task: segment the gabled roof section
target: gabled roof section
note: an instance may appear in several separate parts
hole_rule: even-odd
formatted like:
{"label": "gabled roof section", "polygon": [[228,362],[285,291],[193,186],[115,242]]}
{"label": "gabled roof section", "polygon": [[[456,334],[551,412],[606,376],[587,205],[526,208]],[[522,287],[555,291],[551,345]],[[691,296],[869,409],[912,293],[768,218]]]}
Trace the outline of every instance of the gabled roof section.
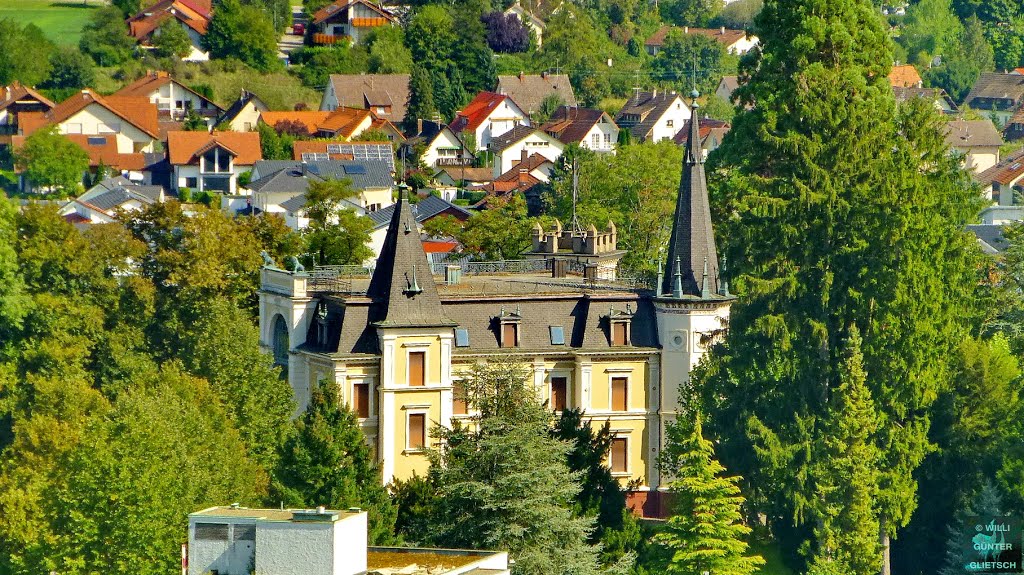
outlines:
{"label": "gabled roof section", "polygon": [[[719,144],[722,138],[732,128],[728,122],[712,119],[707,117],[700,119],[699,128],[701,144],[704,149],[708,149],[708,137],[717,136]],[[689,142],[690,128],[690,120],[686,120],[682,129],[673,137],[674,144],[685,145]]]}
{"label": "gabled roof section", "polygon": [[681,32],[685,35],[699,35],[707,37],[717,41],[726,47],[731,46],[747,36],[746,31],[723,28],[714,28],[676,27],[664,25],[645,41],[645,46],[652,46],[659,47],[663,45],[665,40],[669,33],[675,30]]}
{"label": "gabled roof section", "polygon": [[694,297],[705,299],[713,298],[719,292],[719,269],[704,168],[704,158],[700,135],[700,122],[694,103],[687,146],[684,154],[683,167],[669,246],[666,271],[661,289],[662,297]]}
{"label": "gabled roof section", "polygon": [[546,138],[554,139],[556,138],[536,128],[524,125],[519,125],[499,136],[492,138],[489,146],[491,150],[500,152],[529,137],[534,134],[538,134]]}
{"label": "gabled roof section", "polygon": [[964,101],[969,104],[977,98],[1000,100],[1011,100],[1019,103],[1024,96],[1024,75],[1016,74],[1005,74],[993,72],[983,72],[967,96]]}
{"label": "gabled roof section", "polygon": [[4,88],[0,95],[0,111],[1,111],[16,103],[23,102],[29,100],[37,102],[43,106],[51,109],[56,106],[53,102],[33,89],[23,85],[16,81],[10,85]]}
{"label": "gabled roof section", "polygon": [[627,101],[614,119],[621,129],[629,129],[636,141],[645,140],[659,119],[676,103],[683,104],[680,96],[674,92],[654,91],[650,92],[636,91]]}
{"label": "gabled roof section", "polygon": [[920,87],[922,84],[922,79],[915,67],[909,64],[904,65],[894,65],[892,68],[888,77],[893,87]]}
{"label": "gabled roof section", "polygon": [[128,19],[129,31],[130,35],[138,40],[144,39],[160,26],[168,18],[173,17],[201,35],[206,34],[212,14],[212,8],[209,2],[202,0],[161,0],[155,4],[145,8],[134,16]]}
{"label": "gabled roof section", "polygon": [[150,98],[153,93],[158,91],[163,86],[169,84],[173,84],[179,88],[186,91],[207,102],[218,111],[224,111],[211,100],[193,90],[187,86],[173,78],[166,71],[156,71],[150,70],[141,78],[129,84],[111,96],[116,96],[146,98]]}
{"label": "gabled roof section", "polygon": [[1004,143],[1002,138],[992,122],[986,119],[980,120],[967,120],[958,119],[947,122],[945,137],[946,143],[951,147],[960,149],[978,147],[1000,147]]}
{"label": "gabled roof section", "polygon": [[357,4],[360,4],[378,13],[382,17],[393,23],[397,18],[395,15],[381,6],[365,0],[338,0],[321,9],[314,14],[312,21],[313,24],[318,24],[347,9]]}
{"label": "gabled roof section", "polygon": [[582,142],[592,128],[603,120],[609,123],[613,123],[612,118],[603,110],[563,106],[558,108],[549,121],[540,127],[541,130],[559,139],[563,144],[578,143]]}
{"label": "gabled roof section", "polygon": [[173,131],[167,133],[167,142],[168,160],[173,165],[187,165],[195,161],[197,157],[214,146],[220,146],[236,155],[234,162],[239,165],[252,165],[262,157],[259,134],[255,132],[234,132],[226,131],[209,133],[201,131]]}
{"label": "gabled roof section", "polygon": [[475,131],[502,103],[509,99],[507,95],[491,92],[481,92],[461,111],[457,112],[455,120],[451,123],[450,127],[456,134],[466,130]]}
{"label": "gabled roof section", "polygon": [[218,118],[217,123],[229,122],[234,120],[251,101],[257,111],[262,112],[268,111],[269,107],[256,95],[244,89],[239,98]]}
{"label": "gabled roof section", "polygon": [[330,111],[302,110],[300,111],[265,111],[260,114],[260,119],[269,126],[276,128],[279,123],[286,122],[298,123],[304,126],[309,134],[315,134],[331,113]]}
{"label": "gabled roof section", "polygon": [[23,122],[21,127],[23,135],[28,135],[33,131],[48,124],[60,124],[91,105],[99,105],[154,138],[159,138],[159,123],[156,105],[143,98],[120,97],[118,96],[102,97],[90,89],[83,89],[54,107],[48,112],[34,116],[26,113],[30,122]]}
{"label": "gabled roof section", "polygon": [[526,114],[532,114],[540,111],[543,101],[548,97],[553,95],[558,97],[564,105],[574,107],[579,105],[567,74],[544,74],[535,74],[503,75],[498,77],[497,93],[508,95]]}
{"label": "gabled roof section", "polygon": [[[462,220],[468,219],[471,215],[468,211],[439,197],[433,195],[429,195],[410,206],[417,223],[422,223],[429,219],[447,211],[452,213],[452,215]],[[374,228],[378,229],[388,225],[393,218],[397,203],[366,214],[374,222]]]}
{"label": "gabled roof section", "polygon": [[990,185],[996,183],[1003,185],[1008,185],[1020,179],[1024,174],[1024,149],[1007,157],[994,166],[974,176],[975,180],[979,181],[984,185]]}
{"label": "gabled roof section", "polygon": [[380,318],[375,324],[379,327],[436,327],[455,326],[454,322],[444,317],[444,312],[424,249],[422,245],[419,227],[408,201],[407,192],[403,190],[395,207],[383,246],[367,291],[367,296],[372,299],[378,308],[376,316]]}
{"label": "gabled roof section", "polygon": [[346,75],[332,74],[329,80],[333,91],[338,101],[338,106],[366,108],[370,107],[374,101],[379,102],[386,99],[390,104],[392,108],[389,118],[404,119],[406,112],[406,105],[409,99],[409,74],[360,74]]}

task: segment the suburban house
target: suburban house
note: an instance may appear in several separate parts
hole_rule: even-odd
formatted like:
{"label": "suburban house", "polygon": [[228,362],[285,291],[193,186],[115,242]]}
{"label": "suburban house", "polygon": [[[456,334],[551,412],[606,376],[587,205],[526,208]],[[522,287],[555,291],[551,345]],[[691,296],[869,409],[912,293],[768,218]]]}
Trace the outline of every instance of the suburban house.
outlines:
{"label": "suburban house", "polygon": [[[725,136],[729,131],[731,127],[729,123],[709,118],[704,118],[699,120],[699,136],[701,139],[701,144],[705,157],[720,146]],[[681,146],[686,147],[688,143],[690,132],[690,121],[686,120],[683,128],[674,136],[673,140],[676,144]]]}
{"label": "suburban house", "polygon": [[300,410],[307,408],[312,388],[325,378],[339,385],[342,402],[352,406],[379,466],[383,483],[427,473],[435,427],[463,424],[474,410],[459,397],[466,373],[483,356],[516,356],[525,365],[538,398],[556,412],[579,408],[594,425],[612,421],[608,464],[612,475],[626,488],[629,507],[651,517],[664,516],[663,489],[668,481],[657,465],[667,426],[678,416],[679,390],[727,322],[734,299],[720,270],[699,134],[699,122],[694,122],[684,157],[671,234],[665,250],[665,269],[656,282],[620,276],[616,264],[625,252],[618,248],[616,227],[535,226],[528,249],[519,260],[430,266],[413,206],[401,192],[375,266],[366,278],[323,267],[296,273],[269,266],[262,268],[259,307],[260,344],[284,370]]}
{"label": "suburban house", "polygon": [[253,192],[253,205],[263,212],[284,214],[289,225],[295,229],[302,229],[308,225],[308,220],[305,216],[305,194],[311,182],[327,180],[348,180],[356,194],[352,199],[342,201],[343,206],[354,210],[361,215],[385,208],[393,203],[392,192],[394,181],[391,165],[387,161],[377,160],[343,161],[337,160],[297,161],[265,160],[256,163],[252,171],[252,180],[247,188]]}
{"label": "suburban house", "polygon": [[544,21],[522,6],[519,0],[516,0],[511,6],[504,11],[504,15],[515,15],[520,21],[532,34],[536,41],[536,47],[539,51],[543,44],[543,35],[546,28]]}
{"label": "suburban house", "polygon": [[401,132],[387,120],[378,120],[371,111],[360,108],[339,107],[331,111],[306,110],[296,111],[268,111],[260,113],[260,121],[278,130],[292,131],[296,130],[303,131],[300,135],[347,140],[357,136],[370,129],[384,131],[391,138],[401,138]]}
{"label": "suburban house", "polygon": [[1024,220],[1024,207],[1020,198],[1024,192],[1024,151],[1018,151],[1002,159],[999,163],[984,171],[974,174],[974,179],[982,185],[986,198],[991,200],[995,204],[981,211],[980,218],[982,224],[1005,224]]}
{"label": "suburban house", "polygon": [[739,86],[738,76],[734,75],[723,75],[715,91],[715,95],[727,102],[731,102],[733,93]]}
{"label": "suburban house", "polygon": [[435,171],[432,180],[432,187],[438,191],[445,200],[453,201],[457,198],[459,190],[465,188],[472,188],[489,183],[494,180],[494,169],[489,167],[458,166],[460,167],[444,167]]}
{"label": "suburban house", "polygon": [[651,36],[645,42],[645,50],[652,56],[656,56],[660,51],[668,35],[674,31],[678,31],[685,35],[700,35],[714,40],[721,44],[729,54],[740,55],[744,54],[758,44],[757,36],[748,35],[746,31],[729,29],[724,27],[711,29],[688,27],[678,27],[663,25]]}
{"label": "suburban house", "polygon": [[492,140],[489,149],[494,155],[494,172],[495,178],[512,169],[515,164],[525,157],[535,154],[541,155],[553,163],[560,158],[566,146],[559,139],[542,130],[528,126],[520,125]]}
{"label": "suburban house", "polygon": [[529,215],[534,216],[540,215],[543,207],[542,192],[543,184],[548,183],[555,166],[554,162],[543,156],[535,153],[527,157],[525,150],[522,157],[507,171],[497,177],[492,181],[469,188],[473,191],[482,191],[487,194],[473,207],[480,208],[487,208],[490,199],[515,194],[521,195],[525,199]]}
{"label": "suburban house", "polygon": [[117,211],[140,211],[146,207],[166,200],[162,186],[142,185],[121,176],[114,176],[106,179],[95,185],[77,198],[69,201],[58,212],[67,222],[77,225],[86,225],[116,222]]}
{"label": "suburban house", "polygon": [[614,120],[620,129],[628,130],[634,142],[657,142],[673,138],[690,117],[690,107],[685,104],[680,96],[674,92],[660,91],[643,92],[638,90],[627,100]]}
{"label": "suburban house", "polygon": [[19,127],[18,118],[20,114],[26,112],[45,113],[55,107],[54,103],[30,87],[24,86],[15,81],[12,85],[3,88],[0,94],[0,146],[5,146],[11,144],[11,137],[19,133]]}
{"label": "suburban house", "polygon": [[532,118],[542,111],[545,100],[551,99],[561,105],[574,107],[578,105],[569,77],[564,74],[525,74],[521,73],[517,75],[502,75],[498,77],[497,93],[509,96],[524,111]]}
{"label": "suburban house", "polygon": [[[456,113],[456,119],[448,126],[474,152],[487,150],[493,138],[500,136],[520,125],[531,126],[529,117],[520,106],[507,95],[490,92],[481,92],[462,110]],[[476,142],[474,146],[469,142]]]}
{"label": "suburban house", "polygon": [[958,109],[954,102],[942,88],[928,88],[912,87],[892,86],[897,103],[902,103],[914,98],[921,98],[932,101],[936,109],[943,114],[952,114],[957,113]]}
{"label": "suburban house", "polygon": [[888,77],[893,88],[921,88],[923,85],[923,81],[915,66],[907,64],[901,65],[896,64],[892,67]]}
{"label": "suburban house", "polygon": [[360,161],[369,160],[384,162],[391,173],[395,171],[394,152],[393,144],[389,142],[347,142],[327,140],[296,140],[293,145],[293,160],[307,162],[334,160]]}
{"label": "suburban house", "polygon": [[979,78],[965,99],[965,105],[984,114],[993,116],[1004,127],[1024,103],[1024,75],[1014,74],[1005,74],[993,72],[982,72]]}
{"label": "suburban house", "polygon": [[610,116],[603,110],[562,106],[556,110],[548,122],[541,126],[540,130],[556,138],[564,145],[576,144],[583,148],[598,152],[607,152],[614,153],[618,139],[619,129]]}
{"label": "suburban house", "polygon": [[1004,225],[998,224],[972,224],[965,226],[967,230],[975,235],[983,252],[989,255],[994,255],[1002,253],[1010,246],[1010,242],[1006,239],[1003,233],[1004,229]]}
{"label": "suburban house", "polygon": [[450,550],[404,547],[367,547],[367,512],[354,508],[346,510],[312,509],[252,509],[233,504],[229,506],[209,508],[189,514],[187,556],[183,557],[182,575],[238,575],[252,573],[264,575],[428,575],[510,575],[508,552]]}
{"label": "suburban house", "polygon": [[314,44],[359,43],[372,29],[383,26],[394,25],[398,18],[380,4],[365,0],[338,0],[320,9],[314,14],[311,22],[313,27],[312,40]]}
{"label": "suburban house", "polygon": [[157,106],[158,119],[162,122],[180,123],[184,121],[190,109],[203,118],[209,128],[213,127],[223,110],[212,101],[176,80],[165,71],[148,71],[146,75],[116,92],[113,96],[145,98]]}
{"label": "suburban house", "polygon": [[255,131],[262,113],[269,111],[269,107],[256,95],[243,89],[240,96],[221,116],[216,119],[216,124],[237,132]]}
{"label": "suburban house", "polygon": [[38,129],[55,124],[61,133],[68,135],[99,136],[112,136],[116,141],[118,154],[153,152],[160,138],[157,106],[145,98],[117,96],[102,97],[90,89],[83,89],[46,112],[24,112],[19,115],[19,135],[29,136]]}
{"label": "suburban house", "polygon": [[409,74],[365,74],[345,75],[331,74],[321,102],[320,110],[331,111],[339,107],[363,108],[373,111],[376,117],[398,123],[403,121],[406,114],[406,107],[409,100]]}
{"label": "suburban house", "polygon": [[[437,217],[450,216],[461,222],[467,221],[471,216],[469,211],[442,198],[432,195],[428,195],[419,199],[415,205],[413,215],[417,223],[421,225]],[[371,247],[375,255],[381,254],[389,225],[394,216],[394,210],[398,204],[392,204],[385,208],[366,215],[374,221],[374,227],[371,233]]]}
{"label": "suburban house", "polygon": [[415,150],[420,150],[419,160],[430,169],[434,169],[449,166],[461,166],[473,164],[474,156],[473,151],[466,148],[465,144],[445,123],[418,120],[416,133],[409,137],[404,145],[405,152],[411,157]]}
{"label": "suburban house", "polygon": [[209,60],[209,53],[204,49],[202,39],[206,35],[212,15],[212,0],[161,0],[156,3],[144,8],[134,16],[127,20],[130,35],[142,46],[146,48],[150,47],[154,36],[159,34],[160,27],[166,23],[173,21],[180,25],[188,35],[192,48],[191,53],[182,59],[186,61],[202,61]]}
{"label": "suburban house", "polygon": [[970,120],[954,119],[947,123],[945,140],[947,145],[954,151],[964,156],[964,169],[982,172],[999,163],[1000,157],[1000,148],[1004,143],[999,133],[991,121],[986,119],[978,120]]}
{"label": "suburban house", "polygon": [[237,192],[237,176],[244,172],[250,171],[255,163],[262,158],[259,134],[251,132],[201,132],[176,131],[167,133],[167,157],[173,171],[172,188],[176,191],[186,188],[196,191],[215,191],[233,195]]}

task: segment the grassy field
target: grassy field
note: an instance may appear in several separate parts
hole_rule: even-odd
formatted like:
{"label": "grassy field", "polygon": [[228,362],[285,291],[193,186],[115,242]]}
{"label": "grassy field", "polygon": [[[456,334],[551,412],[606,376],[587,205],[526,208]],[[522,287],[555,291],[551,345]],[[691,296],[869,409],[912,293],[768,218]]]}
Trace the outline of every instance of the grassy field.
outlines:
{"label": "grassy field", "polygon": [[68,45],[77,45],[81,34],[81,28],[87,22],[92,11],[104,4],[101,0],[63,1],[41,0],[0,0],[0,18],[8,18],[22,25],[32,23],[41,28],[48,37],[57,44]]}

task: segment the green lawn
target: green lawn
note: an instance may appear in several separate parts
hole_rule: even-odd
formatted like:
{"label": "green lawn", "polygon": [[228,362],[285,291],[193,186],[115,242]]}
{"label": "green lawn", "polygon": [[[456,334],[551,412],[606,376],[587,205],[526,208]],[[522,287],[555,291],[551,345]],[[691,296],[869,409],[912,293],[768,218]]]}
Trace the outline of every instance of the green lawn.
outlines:
{"label": "green lawn", "polygon": [[40,0],[0,0],[0,18],[7,18],[22,24],[32,23],[41,28],[47,36],[57,44],[68,45],[78,45],[82,27],[87,21],[91,11],[103,5],[102,0],[62,1]]}

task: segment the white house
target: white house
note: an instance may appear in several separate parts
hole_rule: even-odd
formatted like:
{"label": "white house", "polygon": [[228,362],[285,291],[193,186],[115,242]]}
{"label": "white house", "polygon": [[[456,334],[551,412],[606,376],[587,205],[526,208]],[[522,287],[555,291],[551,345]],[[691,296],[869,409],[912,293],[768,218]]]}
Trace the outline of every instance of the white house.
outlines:
{"label": "white house", "polygon": [[367,0],[338,0],[317,11],[313,16],[312,21],[315,31],[313,35],[313,44],[358,43],[374,28],[391,25],[397,22],[397,17],[381,5]]}
{"label": "white house", "polygon": [[57,212],[67,221],[74,224],[87,224],[110,223],[116,221],[117,210],[130,211],[140,211],[150,205],[164,201],[164,195],[162,186],[141,185],[121,176],[115,176],[104,180],[91,188],[77,198],[70,200]]}
{"label": "white house", "polygon": [[26,136],[45,126],[56,125],[61,133],[71,135],[100,136],[116,136],[117,153],[124,154],[154,152],[156,144],[159,140],[159,124],[156,105],[144,98],[115,96],[103,97],[89,89],[83,89],[47,112],[23,112],[19,118],[19,130],[21,135]]}
{"label": "white house", "polygon": [[636,91],[625,104],[614,120],[621,129],[629,130],[634,142],[657,142],[673,138],[691,116],[690,107],[686,105],[677,93],[654,90],[650,92]]}
{"label": "white house", "polygon": [[975,120],[958,120],[951,120],[947,123],[945,140],[951,150],[958,152],[964,157],[964,168],[980,173],[998,164],[1000,159],[1000,148],[1004,143],[1002,138],[991,121],[987,119]]}
{"label": "white house", "polygon": [[496,178],[512,169],[514,165],[526,157],[537,154],[554,163],[561,156],[565,146],[559,139],[541,130],[526,126],[519,126],[495,139],[491,142],[490,151],[495,154],[494,163],[494,174]]}
{"label": "white house", "polygon": [[416,133],[407,139],[405,146],[406,150],[421,149],[419,160],[429,168],[433,169],[454,166],[461,166],[470,165],[474,158],[473,152],[467,149],[463,141],[445,124],[438,122],[431,122],[419,120]]}
{"label": "white house", "polygon": [[619,134],[619,128],[608,114],[602,110],[564,106],[557,109],[549,121],[540,127],[542,131],[557,138],[565,145],[576,144],[583,148],[598,152],[614,153]]}
{"label": "white house", "polygon": [[475,146],[474,152],[487,150],[493,138],[503,135],[517,126],[530,126],[531,122],[527,114],[507,95],[490,92],[481,92],[461,111],[457,112],[456,118],[450,125],[451,130],[465,142],[471,136]]}
{"label": "white house", "polygon": [[190,109],[205,120],[208,127],[212,128],[219,117],[224,111],[211,100],[189,88],[163,71],[149,71],[146,75],[116,92],[113,96],[145,98],[157,106],[158,117],[182,122]]}
{"label": "white house", "polygon": [[743,30],[728,29],[724,27],[711,29],[690,27],[676,27],[665,25],[660,28],[650,37],[645,42],[645,47],[650,56],[656,56],[661,50],[665,42],[666,37],[673,32],[679,32],[685,35],[700,35],[714,40],[723,46],[729,54],[738,55],[743,55],[756,46],[760,40],[755,36],[749,35]]}
{"label": "white house", "polygon": [[243,89],[240,96],[217,120],[215,125],[228,127],[231,131],[241,132],[256,131],[262,113],[269,111],[269,107],[256,95]]}
{"label": "white house", "polygon": [[174,24],[180,26],[188,36],[191,48],[190,52],[181,60],[194,62],[209,60],[209,53],[203,45],[203,38],[207,32],[212,15],[212,3],[208,0],[160,0],[154,4],[147,6],[134,16],[128,19],[129,34],[145,48],[151,48],[153,39],[160,34],[161,27],[166,24]]}
{"label": "white house", "polygon": [[241,173],[252,170],[254,164],[262,158],[259,134],[254,132],[202,132],[172,131],[167,133],[167,156],[172,169],[172,187],[179,192],[183,188],[198,191],[215,191],[233,195],[237,190],[237,178]]}

